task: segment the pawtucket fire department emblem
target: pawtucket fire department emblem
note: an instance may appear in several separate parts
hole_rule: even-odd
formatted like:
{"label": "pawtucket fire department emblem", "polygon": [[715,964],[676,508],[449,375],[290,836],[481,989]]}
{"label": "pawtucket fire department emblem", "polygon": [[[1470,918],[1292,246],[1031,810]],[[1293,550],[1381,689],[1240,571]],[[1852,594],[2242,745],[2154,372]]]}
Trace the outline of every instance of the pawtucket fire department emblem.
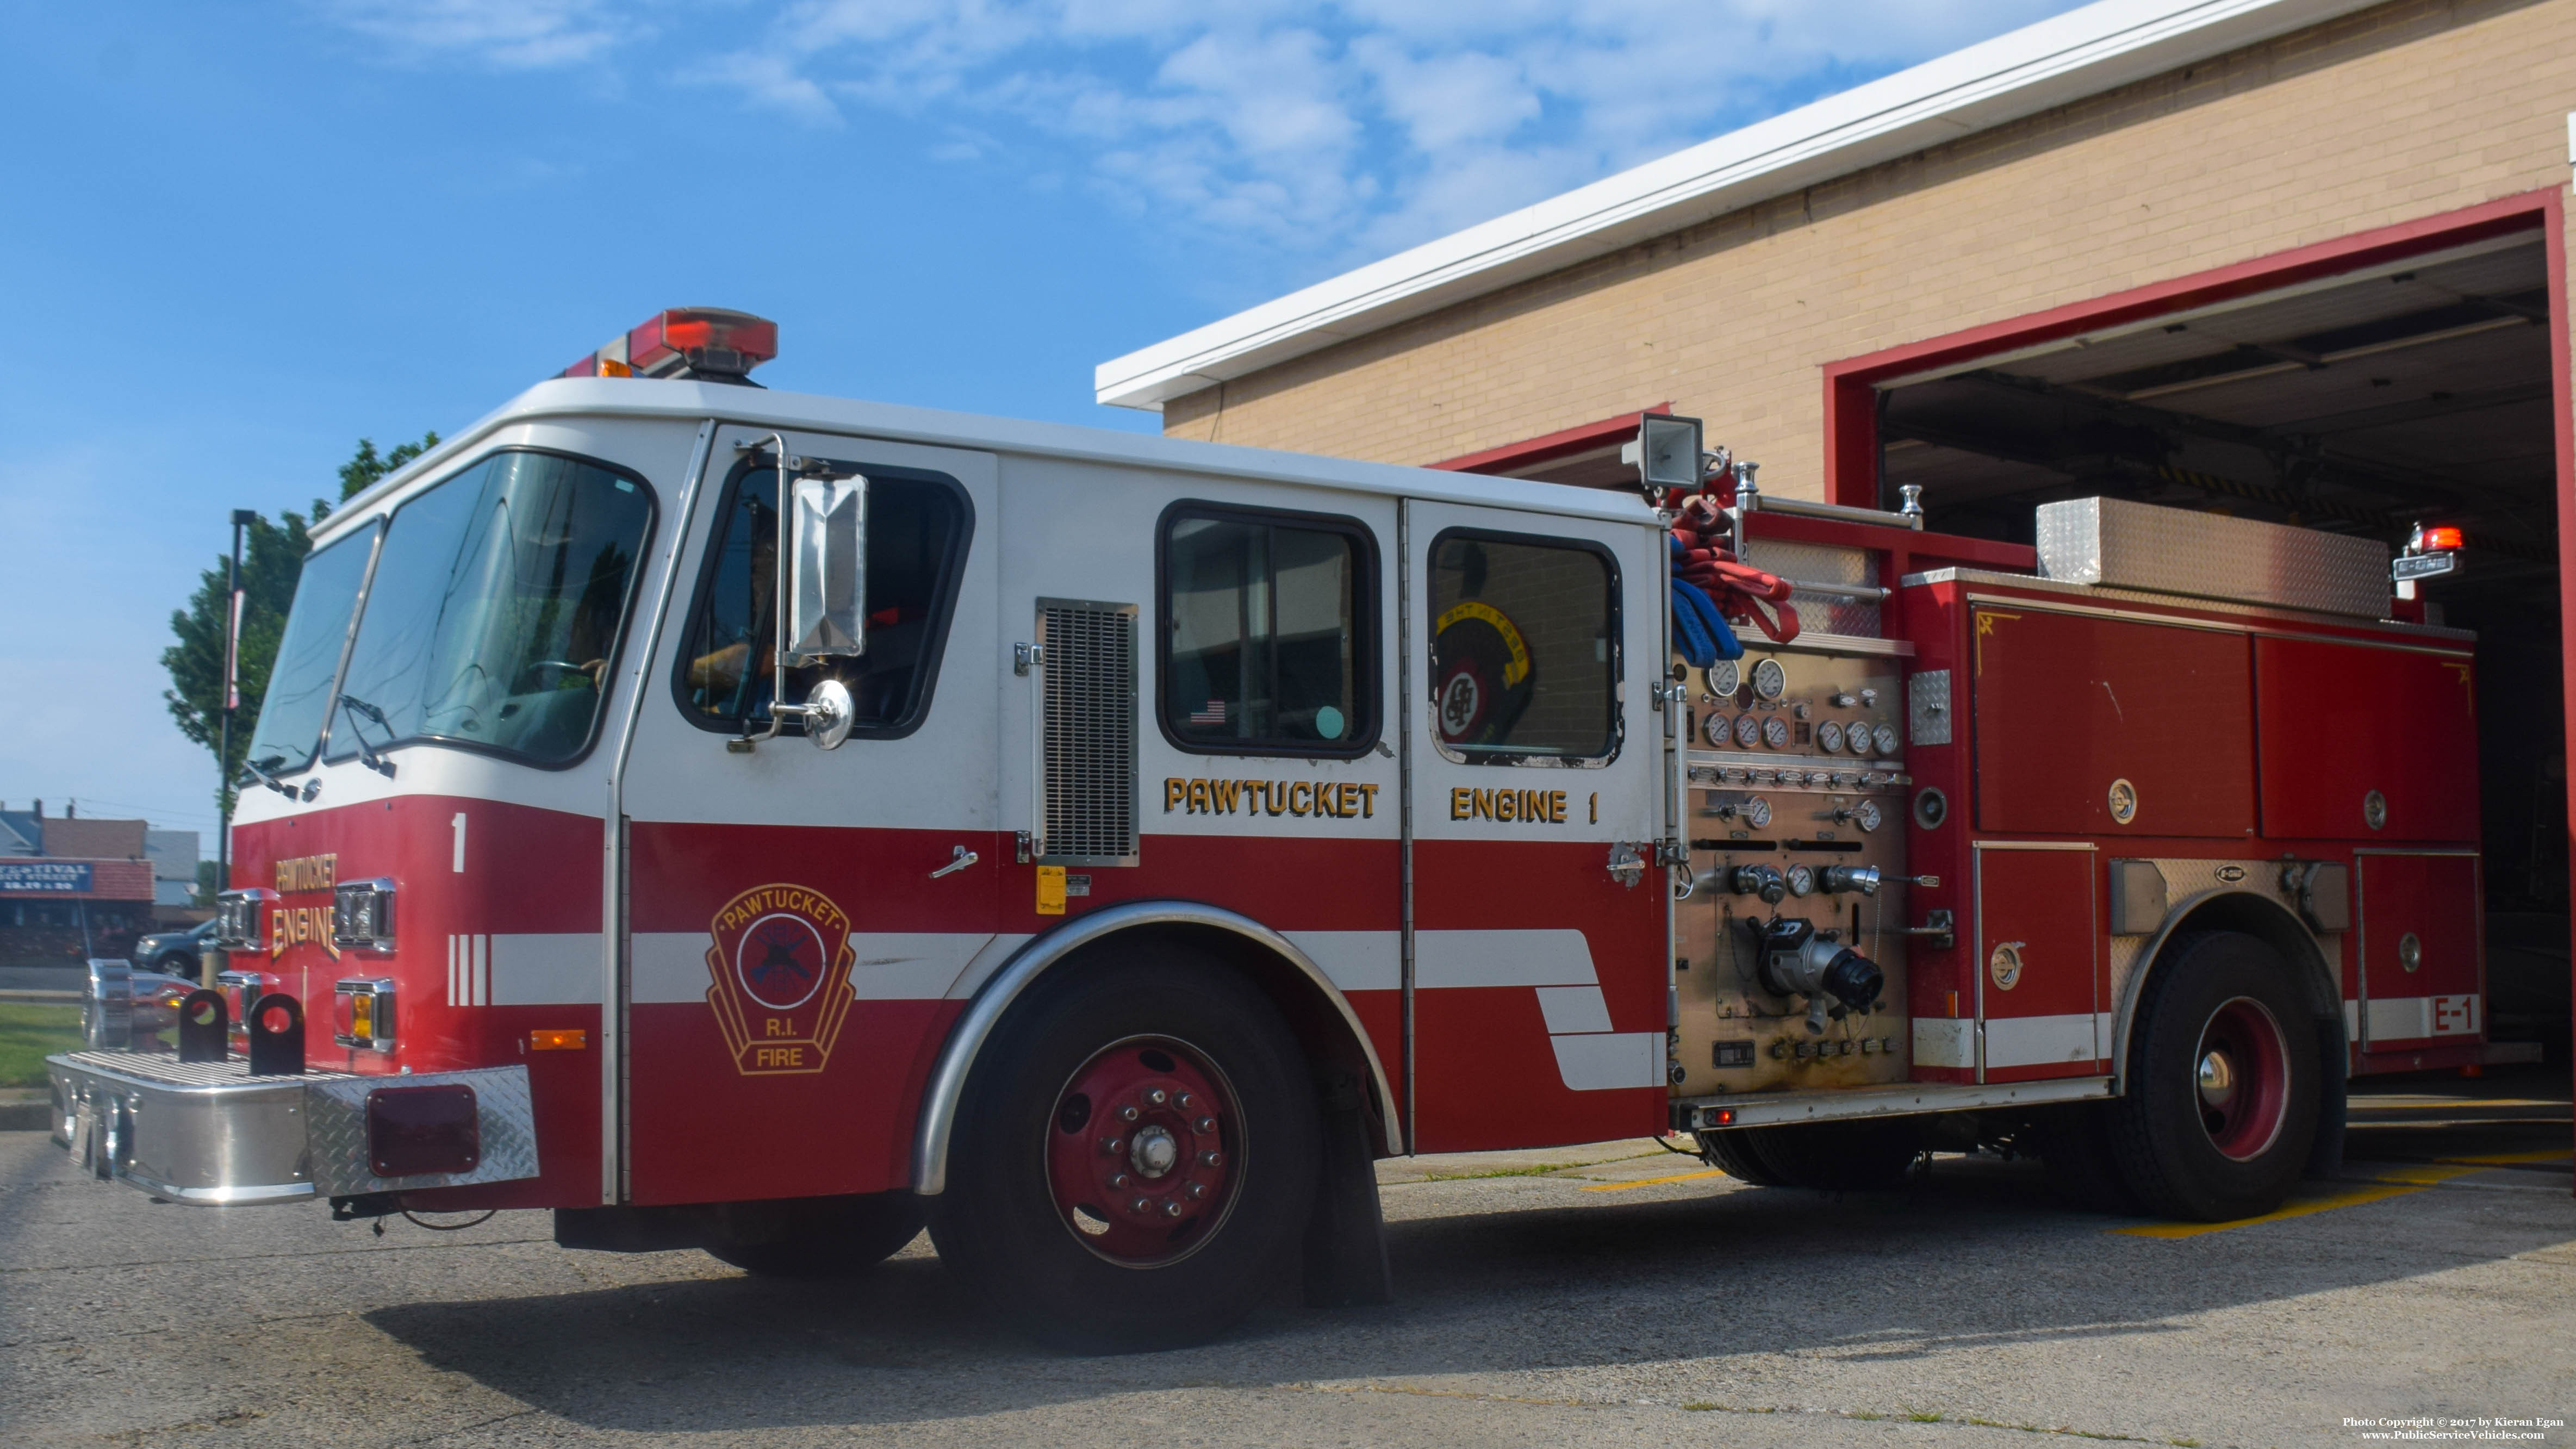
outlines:
{"label": "pawtucket fire department emblem", "polygon": [[713,983],[707,997],[740,1071],[746,1075],[821,1072],[856,995],[847,978],[855,956],[848,942],[851,921],[841,909],[821,893],[801,886],[774,884],[748,890],[725,905],[711,922],[713,945],[706,957]]}

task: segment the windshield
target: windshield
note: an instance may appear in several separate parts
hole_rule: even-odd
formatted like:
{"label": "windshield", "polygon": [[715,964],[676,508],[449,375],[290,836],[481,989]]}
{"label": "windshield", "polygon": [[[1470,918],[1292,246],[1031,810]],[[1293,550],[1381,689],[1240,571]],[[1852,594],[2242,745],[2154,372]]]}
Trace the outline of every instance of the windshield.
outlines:
{"label": "windshield", "polygon": [[482,745],[547,764],[566,762],[586,749],[653,508],[641,485],[597,465],[546,454],[503,451],[413,498],[392,516],[341,691],[343,707],[328,732],[332,760],[410,740],[436,738]]}
{"label": "windshield", "polygon": [[332,683],[337,672],[376,529],[369,527],[314,552],[303,564],[291,610],[272,666],[252,743],[244,758],[269,775],[300,770],[310,763],[319,741]]}

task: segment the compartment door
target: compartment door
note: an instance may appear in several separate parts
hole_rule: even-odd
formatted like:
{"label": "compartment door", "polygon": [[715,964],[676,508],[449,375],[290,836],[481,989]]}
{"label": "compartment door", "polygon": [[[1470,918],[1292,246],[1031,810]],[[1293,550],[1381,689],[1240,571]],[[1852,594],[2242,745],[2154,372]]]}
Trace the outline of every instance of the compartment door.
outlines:
{"label": "compartment door", "polygon": [[[2466,655],[2267,636],[2255,642],[2260,718],[2261,811],[2265,835],[2275,839],[2365,839],[2473,842],[2478,838],[2479,792],[2472,660]],[[2380,825],[2372,826],[2366,798],[2375,791],[2384,803]]]}
{"label": "compartment door", "polygon": [[[1666,658],[1661,536],[1645,527],[1409,500],[1405,529],[1414,938],[1414,1094],[1418,1151],[1476,1150],[1647,1134],[1665,1126],[1668,885],[1652,860],[1663,768],[1662,716],[1646,705]],[[1615,850],[1641,855],[1640,870],[1613,872]]]}
{"label": "compartment door", "polygon": [[2361,1035],[2364,1049],[2374,1052],[2411,1049],[2483,1039],[2484,1025],[2479,857],[2471,853],[2356,853],[2363,988]]}
{"label": "compartment door", "polygon": [[2105,970],[2097,917],[2097,855],[2092,847],[1980,842],[1975,855],[1977,906],[1977,987],[1980,1082],[2010,1082],[2096,1075],[2107,1070],[2108,1044],[2104,1027]]}
{"label": "compartment door", "polygon": [[1980,604],[1972,612],[1977,825],[1993,833],[2245,838],[2256,825],[2249,641],[2240,633],[2046,611],[2029,606]]}

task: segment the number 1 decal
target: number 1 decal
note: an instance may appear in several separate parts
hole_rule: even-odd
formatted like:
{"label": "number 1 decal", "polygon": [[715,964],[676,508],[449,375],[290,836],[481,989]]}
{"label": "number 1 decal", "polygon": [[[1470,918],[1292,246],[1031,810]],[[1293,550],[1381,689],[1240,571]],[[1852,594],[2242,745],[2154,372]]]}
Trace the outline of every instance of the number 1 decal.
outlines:
{"label": "number 1 decal", "polygon": [[457,812],[452,819],[453,846],[452,867],[453,873],[463,873],[465,869],[467,828],[467,816],[465,812]]}

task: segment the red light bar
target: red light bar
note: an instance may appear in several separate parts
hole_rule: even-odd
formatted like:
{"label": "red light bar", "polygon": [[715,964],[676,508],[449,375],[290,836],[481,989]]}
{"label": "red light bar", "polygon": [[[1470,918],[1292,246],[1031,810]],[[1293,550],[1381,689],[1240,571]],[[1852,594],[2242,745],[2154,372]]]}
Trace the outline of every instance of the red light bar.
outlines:
{"label": "red light bar", "polygon": [[744,383],[750,370],[777,356],[777,324],[769,319],[723,308],[668,308],[564,369],[561,377],[636,376]]}
{"label": "red light bar", "polygon": [[2456,551],[2465,548],[2464,531],[2457,526],[2436,526],[2420,529],[2417,541],[2418,548],[2423,552]]}

